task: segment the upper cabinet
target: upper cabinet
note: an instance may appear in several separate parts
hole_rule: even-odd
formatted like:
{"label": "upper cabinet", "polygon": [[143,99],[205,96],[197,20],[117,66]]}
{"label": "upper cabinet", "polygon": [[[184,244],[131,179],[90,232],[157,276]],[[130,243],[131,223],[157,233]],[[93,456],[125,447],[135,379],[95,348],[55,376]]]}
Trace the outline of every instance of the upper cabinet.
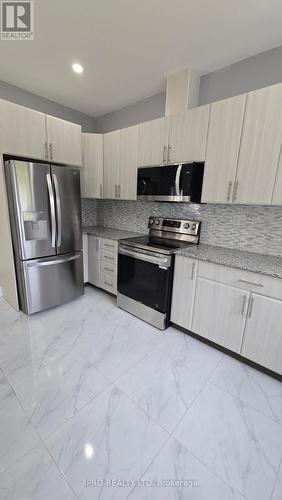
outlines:
{"label": "upper cabinet", "polygon": [[104,135],[104,198],[114,199],[119,197],[119,152],[120,132],[121,131],[117,130]]}
{"label": "upper cabinet", "polygon": [[276,176],[282,138],[282,84],[278,84],[252,92],[247,95],[246,109],[238,164],[237,178],[234,195],[234,201],[238,203],[271,203]]}
{"label": "upper cabinet", "polygon": [[103,134],[82,133],[82,163],[83,167],[81,173],[81,181],[82,197],[91,198],[103,198]]}
{"label": "upper cabinet", "polygon": [[0,149],[2,153],[6,153],[39,159],[48,159],[45,114],[30,109],[4,100],[0,100]]}
{"label": "upper cabinet", "polygon": [[276,180],[272,199],[272,203],[275,204],[282,204],[282,142],[281,144],[280,158],[279,162],[278,167]]}
{"label": "upper cabinet", "polygon": [[138,166],[151,166],[166,163],[168,150],[168,141],[169,123],[168,118],[161,118],[159,119],[143,123],[139,125],[139,136],[138,159]]}
{"label": "upper cabinet", "polygon": [[64,163],[72,165],[81,166],[82,162],[81,133],[81,126],[73,123],[62,120],[52,116],[46,115],[46,122],[48,143],[49,157],[50,160],[55,162]]}
{"label": "upper cabinet", "polygon": [[80,166],[82,162],[81,153],[81,126],[45,114],[4,100],[0,100],[0,149],[1,153],[12,154],[37,159],[57,162]]}
{"label": "upper cabinet", "polygon": [[104,135],[104,198],[119,199],[136,199],[137,181],[137,168],[138,146],[138,126],[134,126],[108,133]]}
{"label": "upper cabinet", "polygon": [[137,196],[137,170],[138,148],[138,126],[133,126],[121,130],[120,133],[119,162],[119,194],[120,198],[130,200],[130,199],[135,200]]}
{"label": "upper cabinet", "polygon": [[169,118],[169,131],[167,163],[171,163],[199,161],[205,161],[207,136],[210,105],[207,105],[188,110],[183,114],[171,116]]}
{"label": "upper cabinet", "polygon": [[211,104],[208,137],[207,142],[206,157],[203,186],[202,197],[202,202],[221,203],[231,203],[233,200],[233,193],[235,185],[235,180],[244,115],[246,99],[246,94],[216,102]]}

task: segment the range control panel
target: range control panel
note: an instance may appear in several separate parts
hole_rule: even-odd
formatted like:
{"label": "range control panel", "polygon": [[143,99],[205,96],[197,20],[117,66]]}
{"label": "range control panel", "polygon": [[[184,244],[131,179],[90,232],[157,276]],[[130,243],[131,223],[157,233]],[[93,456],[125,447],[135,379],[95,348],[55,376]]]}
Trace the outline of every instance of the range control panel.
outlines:
{"label": "range control panel", "polygon": [[153,230],[156,230],[176,233],[180,233],[190,235],[198,235],[200,228],[200,223],[199,221],[167,218],[152,216],[149,219],[148,227]]}

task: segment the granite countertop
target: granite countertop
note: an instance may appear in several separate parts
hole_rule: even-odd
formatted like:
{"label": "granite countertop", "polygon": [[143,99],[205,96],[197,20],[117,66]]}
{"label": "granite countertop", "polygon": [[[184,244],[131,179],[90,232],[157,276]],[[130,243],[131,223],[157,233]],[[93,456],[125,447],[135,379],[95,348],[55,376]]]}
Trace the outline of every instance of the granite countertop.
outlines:
{"label": "granite countertop", "polygon": [[205,261],[235,268],[268,276],[282,279],[282,258],[280,257],[273,256],[250,252],[225,248],[204,244],[189,246],[175,252],[176,254],[191,258]]}
{"label": "granite countertop", "polygon": [[134,237],[142,236],[142,233],[140,233],[129,231],[103,227],[95,226],[86,226],[81,228],[84,234],[90,234],[98,237],[111,239],[114,240],[119,240]]}

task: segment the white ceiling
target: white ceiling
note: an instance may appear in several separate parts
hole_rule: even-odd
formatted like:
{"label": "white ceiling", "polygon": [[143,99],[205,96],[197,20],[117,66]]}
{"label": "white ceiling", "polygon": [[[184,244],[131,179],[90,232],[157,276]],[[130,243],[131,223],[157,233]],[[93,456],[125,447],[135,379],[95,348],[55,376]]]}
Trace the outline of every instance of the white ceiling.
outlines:
{"label": "white ceiling", "polygon": [[[200,73],[204,74],[255,54],[282,45],[282,0],[35,0],[35,41],[0,41],[0,79],[34,93],[93,116],[98,116],[155,94],[165,89],[166,74],[189,65]],[[82,63],[85,69],[83,75],[73,74],[71,64],[77,61]]]}

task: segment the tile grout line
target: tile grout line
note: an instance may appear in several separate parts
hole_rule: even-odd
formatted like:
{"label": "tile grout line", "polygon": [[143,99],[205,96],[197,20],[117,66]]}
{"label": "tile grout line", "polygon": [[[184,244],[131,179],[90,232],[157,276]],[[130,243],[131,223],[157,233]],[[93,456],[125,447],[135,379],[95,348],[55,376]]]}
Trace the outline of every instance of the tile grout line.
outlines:
{"label": "tile grout line", "polygon": [[234,399],[245,405],[254,411],[258,413],[268,419],[272,422],[281,426],[282,426],[282,422],[275,420],[268,415],[267,415],[260,410],[256,408],[252,405],[244,401],[237,396],[234,395],[229,392],[224,388],[220,386],[214,382],[210,380],[208,382],[218,389]]}

